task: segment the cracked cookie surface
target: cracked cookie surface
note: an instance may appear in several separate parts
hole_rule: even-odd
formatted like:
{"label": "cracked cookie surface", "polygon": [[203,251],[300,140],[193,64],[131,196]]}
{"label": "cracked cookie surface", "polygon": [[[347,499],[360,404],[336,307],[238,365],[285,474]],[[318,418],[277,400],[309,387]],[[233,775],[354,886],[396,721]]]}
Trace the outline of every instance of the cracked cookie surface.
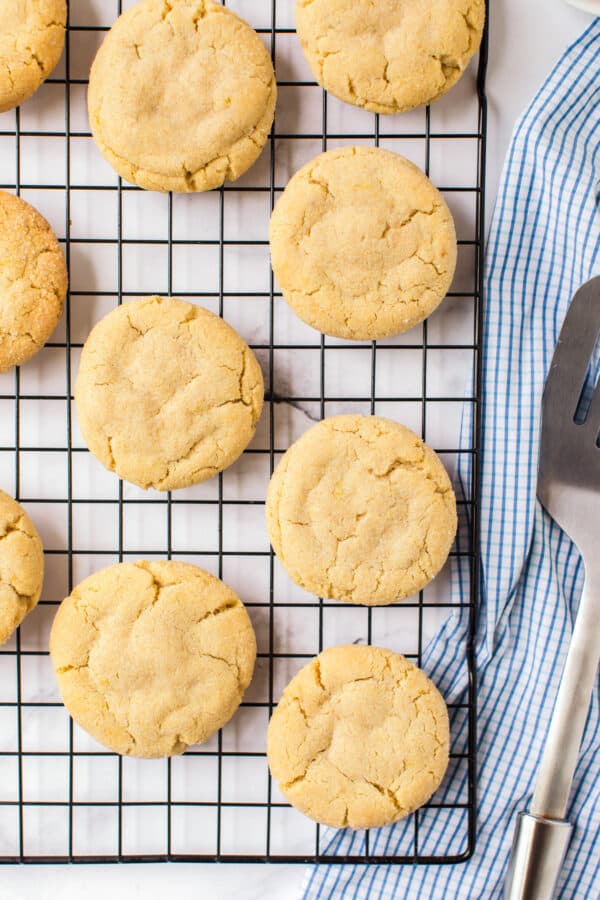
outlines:
{"label": "cracked cookie surface", "polygon": [[449,722],[445,702],[437,689],[424,673],[404,657],[385,649],[355,644],[327,649],[300,670],[287,686],[269,724],[267,739],[267,752],[270,769],[282,792],[292,805],[317,822],[334,827],[360,829],[388,825],[406,816],[424,804],[439,786],[447,768],[449,756]]}
{"label": "cracked cookie surface", "polygon": [[318,596],[356,604],[386,605],[413,595],[427,585],[445,564],[457,529],[456,501],[448,475],[437,455],[412,431],[390,420],[374,416],[344,415],[327,418],[308,430],[286,452],[275,469],[268,489],[266,510],[269,538],[279,559],[294,583]]}
{"label": "cracked cookie surface", "polygon": [[49,649],[65,707],[77,723],[102,744],[125,756],[160,757],[184,752],[189,745],[204,742],[233,716],[252,677],[256,653],[255,635],[245,607],[230,587],[209,573],[190,564],[164,561],[115,564],[88,577],[62,602],[53,623]]}
{"label": "cracked cookie surface", "polygon": [[276,100],[276,84],[271,58],[255,31],[234,13],[211,0],[145,0],[125,11],[111,28],[95,58],[90,75],[88,105],[91,130],[98,147],[111,166],[126,180],[148,190],[185,192],[208,190],[240,177],[258,158],[267,140],[273,120]]}
{"label": "cracked cookie surface", "polygon": [[0,4],[0,113],[19,105],[33,94],[54,69],[60,57],[64,43],[67,8],[66,0],[37,0],[31,3],[24,0],[3,0]]}
{"label": "cracked cookie surface", "polygon": [[105,467],[141,487],[167,491],[198,483],[218,473],[235,461],[253,437],[262,408],[264,393],[263,376],[255,355],[236,332],[218,316],[201,307],[173,298],[147,297],[116,307],[94,327],[84,346],[75,387],[75,399],[79,424],[87,446]]}
{"label": "cracked cookie surface", "polygon": [[38,533],[26,512],[15,500],[3,491],[0,491],[0,645],[6,642],[25,617],[37,604],[41,593],[44,573],[44,560],[42,544]]}
{"label": "cracked cookie surface", "polygon": [[50,226],[37,210],[21,199],[4,191],[0,191],[0,372],[25,362],[41,349],[54,330],[62,314],[68,279],[64,256]]}
{"label": "cracked cookie surface", "polygon": [[307,61],[316,79],[324,88],[343,101],[377,113],[394,114],[432,102],[444,94],[458,81],[481,42],[485,19],[485,0],[296,0],[296,29]]}
{"label": "cracked cookie surface", "polygon": [[285,300],[304,322],[329,335],[354,340],[371,340],[402,333],[429,316],[445,296],[454,277],[457,255],[456,235],[452,216],[443,198],[423,172],[405,158],[384,149],[355,146],[325,152],[307,164],[293,176],[274,208],[270,225],[271,261]]}

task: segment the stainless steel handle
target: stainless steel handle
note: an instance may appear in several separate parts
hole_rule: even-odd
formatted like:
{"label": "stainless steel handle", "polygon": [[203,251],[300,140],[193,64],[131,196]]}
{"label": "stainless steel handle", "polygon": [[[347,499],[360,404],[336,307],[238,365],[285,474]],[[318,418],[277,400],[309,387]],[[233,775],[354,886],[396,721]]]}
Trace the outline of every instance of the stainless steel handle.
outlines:
{"label": "stainless steel handle", "polygon": [[597,674],[600,655],[600,590],[597,586],[600,582],[587,575],[585,584],[544,750],[531,807],[532,814],[560,820],[564,819],[584,728],[589,709],[590,701]]}
{"label": "stainless steel handle", "polygon": [[505,900],[550,900],[554,897],[561,869],[572,832],[572,825],[564,820],[592,692],[595,683],[600,655],[600,579],[588,572],[543,754],[530,813],[521,813],[518,819],[505,888]]}
{"label": "stainless steel handle", "polygon": [[559,876],[571,836],[572,828],[569,822],[547,819],[527,813],[521,813],[518,818],[504,894],[504,900],[551,900],[555,897]]}

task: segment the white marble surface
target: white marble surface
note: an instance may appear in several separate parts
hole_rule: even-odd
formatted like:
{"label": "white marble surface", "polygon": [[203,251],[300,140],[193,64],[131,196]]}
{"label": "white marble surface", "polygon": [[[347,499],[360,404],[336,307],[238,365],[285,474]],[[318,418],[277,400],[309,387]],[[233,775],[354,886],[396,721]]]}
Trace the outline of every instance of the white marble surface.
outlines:
{"label": "white marble surface", "polygon": [[[296,896],[303,874],[302,866],[174,866],[158,865],[154,866],[45,868],[3,868],[0,874],[0,900],[54,899],[69,900],[83,895],[92,900],[107,896],[149,900],[175,894],[183,900],[205,897],[216,900],[233,896],[248,900],[260,899],[288,900]],[[490,104],[488,172],[488,217],[491,213],[502,163],[514,120],[523,108],[556,57],[589,20],[588,16],[564,5],[560,0],[492,0],[492,25],[488,90]],[[235,484],[234,490],[243,490],[243,484]]]}

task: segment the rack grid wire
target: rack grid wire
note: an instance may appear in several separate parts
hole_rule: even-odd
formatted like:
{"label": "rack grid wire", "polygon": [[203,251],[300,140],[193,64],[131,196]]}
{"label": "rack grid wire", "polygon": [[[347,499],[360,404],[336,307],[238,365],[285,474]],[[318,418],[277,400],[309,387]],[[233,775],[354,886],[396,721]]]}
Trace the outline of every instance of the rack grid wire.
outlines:
{"label": "rack grid wire", "polygon": [[[226,5],[246,18],[270,48],[278,75],[279,97],[275,126],[261,160],[239,181],[205,195],[158,195],[140,191],[119,180],[94,148],[85,115],[85,91],[91,58],[110,24],[128,3],[114,0],[81,0],[71,8],[63,62],[34,98],[19,110],[0,116],[0,186],[30,200],[50,219],[64,247],[71,285],[63,323],[42,352],[23,368],[0,377],[0,482],[31,512],[45,542],[47,575],[41,603],[0,652],[0,863],[157,861],[450,863],[468,859],[475,845],[475,690],[472,649],[478,581],[478,445],[485,167],[487,28],[475,77],[471,69],[449,95],[432,108],[385,118],[343,105],[316,86],[299,52],[293,25],[293,0],[227,0]],[[57,604],[84,575],[113,561],[167,556],[196,562],[228,581],[245,600],[257,632],[259,647],[255,679],[237,715],[214,739],[175,758],[155,761],[125,759],[108,752],[75,726],[60,703],[48,660],[47,637]],[[365,833],[350,853],[331,850],[331,834],[290,809],[269,776],[264,747],[266,723],[285,683],[313,654],[334,643],[365,641],[392,647],[420,664],[427,639],[448,613],[467,606],[471,638],[456,651],[464,654],[469,680],[468,701],[451,704],[451,765],[442,790],[403,827],[404,844]],[[280,455],[311,422],[339,412],[381,413],[411,425],[438,450],[454,476],[460,455],[471,457],[470,475],[459,504],[460,531],[467,536],[450,564],[461,565],[469,584],[468,601],[457,603],[450,596],[447,572],[416,598],[392,607],[365,609],[311,598],[290,583],[270,549],[263,524],[265,485]],[[454,211],[459,233],[459,271],[449,297],[425,324],[394,340],[353,344],[321,336],[293,318],[271,275],[266,230],[270,209],[295,169],[322,150],[349,143],[379,144],[409,156],[434,178]],[[235,466],[203,485],[173,494],[144,493],[102,471],[81,442],[71,401],[78,354],[91,325],[118,302],[147,293],[184,296],[216,310],[244,335],[262,362],[267,391],[262,422],[254,442]],[[428,822],[443,815],[456,844],[443,854],[428,843]],[[472,404],[468,438],[459,440],[460,411]]]}

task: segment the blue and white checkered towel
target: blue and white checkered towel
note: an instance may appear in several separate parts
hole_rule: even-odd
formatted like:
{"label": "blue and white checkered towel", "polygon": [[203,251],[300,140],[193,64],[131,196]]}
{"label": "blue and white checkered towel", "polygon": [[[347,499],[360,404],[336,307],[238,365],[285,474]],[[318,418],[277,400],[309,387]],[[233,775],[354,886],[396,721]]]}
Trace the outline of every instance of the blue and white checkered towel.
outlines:
{"label": "blue and white checkered towel", "polygon": [[[544,380],[567,307],[577,287],[600,270],[600,19],[596,19],[581,37],[569,47],[517,125],[506,164],[488,246],[484,348],[482,476],[481,516],[483,579],[476,652],[478,675],[478,825],[475,855],[465,864],[431,867],[315,867],[308,871],[303,890],[304,898],[430,900],[488,900],[500,897],[512,836],[515,814],[528,806],[582,588],[583,568],[577,550],[536,501],[539,411]],[[577,824],[562,876],[560,900],[596,900],[600,895],[600,700],[596,690],[586,728],[568,815]],[[451,618],[428,649],[423,664],[450,702],[464,701],[467,685],[462,657],[454,648],[466,639],[467,615]],[[455,831],[437,810],[423,819],[419,837],[438,853],[457,852]],[[406,850],[406,823],[372,834],[373,851],[391,853]],[[332,831],[329,853],[360,851],[363,835]],[[459,576],[454,589],[462,590]]]}

